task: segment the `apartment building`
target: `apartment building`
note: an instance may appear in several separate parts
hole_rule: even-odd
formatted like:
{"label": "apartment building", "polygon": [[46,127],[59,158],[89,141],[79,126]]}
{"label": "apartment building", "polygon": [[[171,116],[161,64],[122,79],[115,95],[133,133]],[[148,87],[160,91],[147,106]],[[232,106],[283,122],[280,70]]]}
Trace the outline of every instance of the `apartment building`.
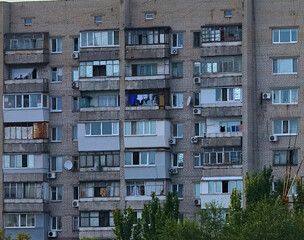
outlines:
{"label": "apartment building", "polygon": [[232,188],[243,189],[243,177],[245,172],[262,169],[264,165],[272,165],[277,179],[283,176],[287,159],[296,168],[302,157],[301,112],[302,90],[301,45],[303,33],[302,12],[304,5],[301,1],[221,0],[154,1],[126,0],[76,0],[72,1],[0,3],[0,89],[2,102],[0,137],[2,164],[0,191],[1,226],[14,235],[21,231],[31,233],[32,239],[78,239],[83,237],[112,238],[113,209],[131,206],[138,217],[153,191],[163,201],[167,192],[176,192],[180,200],[181,218],[191,217],[208,202],[214,199],[227,208]]}

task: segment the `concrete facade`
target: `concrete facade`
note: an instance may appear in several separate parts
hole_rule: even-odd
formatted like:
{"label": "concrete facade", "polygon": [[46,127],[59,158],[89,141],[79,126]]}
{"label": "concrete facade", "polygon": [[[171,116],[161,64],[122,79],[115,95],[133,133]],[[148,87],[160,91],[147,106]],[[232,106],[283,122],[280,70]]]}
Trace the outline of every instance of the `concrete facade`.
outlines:
{"label": "concrete facade", "polygon": [[[139,213],[154,191],[162,201],[168,191],[177,191],[180,201],[180,213],[184,218],[191,217],[210,200],[217,200],[228,206],[231,189],[236,187],[242,190],[243,174],[271,165],[277,178],[283,178],[285,153],[291,149],[296,152],[297,164],[303,156],[301,106],[303,102],[301,77],[303,73],[301,63],[303,24],[300,17],[304,4],[299,0],[287,1],[238,0],[190,1],[90,0],[0,3],[0,105],[4,107],[0,114],[0,120],[3,126],[0,130],[0,154],[2,158],[0,178],[0,215],[0,225],[15,235],[20,231],[30,232],[33,239],[47,239],[55,236],[59,239],[78,239],[84,237],[113,238],[113,209],[131,206]],[[30,191],[17,192],[29,188],[40,195],[30,195]],[[23,218],[29,218],[27,227],[20,224]],[[269,141],[269,136],[273,136],[279,141]]]}

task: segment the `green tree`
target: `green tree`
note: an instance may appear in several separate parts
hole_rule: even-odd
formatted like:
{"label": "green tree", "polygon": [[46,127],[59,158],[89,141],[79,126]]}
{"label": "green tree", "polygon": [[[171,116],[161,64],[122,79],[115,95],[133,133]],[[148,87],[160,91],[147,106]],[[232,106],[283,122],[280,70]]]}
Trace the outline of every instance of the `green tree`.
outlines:
{"label": "green tree", "polygon": [[24,232],[20,233],[17,234],[17,238],[15,239],[12,240],[30,240],[31,238],[30,233],[22,233]]}
{"label": "green tree", "polygon": [[224,219],[225,211],[220,204],[214,201],[210,201],[212,202],[205,204],[206,209],[201,210],[200,215],[200,221],[202,237],[203,240],[220,240],[224,239],[224,235],[223,232],[225,225],[225,217]]}
{"label": "green tree", "polygon": [[294,194],[293,197],[292,195],[294,204],[293,205],[295,212],[298,216],[301,216],[304,220],[304,189],[301,180],[298,178],[296,181],[296,197]]}
{"label": "green tree", "polygon": [[0,229],[0,240],[11,240],[11,234],[9,233],[10,234],[5,234],[5,229]]}
{"label": "green tree", "polygon": [[259,173],[252,173],[251,178],[247,172],[245,175],[245,187],[246,205],[248,205],[256,203],[265,198],[270,200],[271,198],[271,193],[273,178],[272,172],[272,168],[270,167],[268,168],[264,167],[263,171]]}
{"label": "green tree", "polygon": [[177,222],[179,215],[179,202],[178,197],[176,194],[169,192],[166,197],[166,200],[164,204],[164,214],[165,218],[171,218],[176,220]]}
{"label": "green tree", "polygon": [[127,208],[129,209],[121,210],[117,208],[114,211],[113,215],[115,227],[113,231],[116,236],[116,239],[119,240],[130,240],[132,236],[133,223],[134,224],[135,223],[135,219],[132,208],[131,207]]}

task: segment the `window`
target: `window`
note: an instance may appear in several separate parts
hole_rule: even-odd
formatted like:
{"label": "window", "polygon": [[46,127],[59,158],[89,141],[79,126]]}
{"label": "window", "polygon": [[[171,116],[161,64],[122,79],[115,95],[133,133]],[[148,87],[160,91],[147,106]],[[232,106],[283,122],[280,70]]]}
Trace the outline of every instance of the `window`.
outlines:
{"label": "window", "polygon": [[273,123],[273,133],[279,135],[296,135],[298,131],[298,120],[274,120]]}
{"label": "window", "polygon": [[206,132],[205,126],[205,122],[199,122],[201,123],[196,123],[194,124],[194,128],[195,136],[202,137],[204,137]]}
{"label": "window", "polygon": [[241,88],[216,88],[216,101],[219,102],[225,102],[241,101]]}
{"label": "window", "polygon": [[119,96],[117,95],[100,95],[102,96],[98,96],[98,106],[101,107],[115,107],[119,106]]}
{"label": "window", "polygon": [[272,93],[273,96],[272,101],[273,104],[297,104],[298,102],[298,89],[282,89],[280,90],[273,90]]}
{"label": "window", "polygon": [[148,20],[152,20],[153,18],[153,13],[146,13],[145,15],[145,19]]}
{"label": "window", "polygon": [[231,193],[232,193],[232,190],[236,188],[238,191],[242,192],[242,181],[238,180],[226,180],[222,181],[208,181],[208,193],[211,194]]}
{"label": "window", "polygon": [[47,108],[48,106],[48,96],[44,94],[19,94],[17,95],[4,95],[4,107],[5,109],[8,108],[12,109],[13,108],[19,109],[24,108]]}
{"label": "window", "polygon": [[120,185],[118,181],[117,182],[115,181],[112,182],[108,181],[100,181],[98,182],[91,182],[93,183],[88,182],[84,183],[80,183],[80,198],[84,198],[103,197],[119,197],[119,189]]}
{"label": "window", "polygon": [[72,230],[74,231],[78,231],[79,229],[79,216],[72,216]]}
{"label": "window", "polygon": [[155,165],[155,158],[156,152],[152,151],[150,152],[125,152],[125,165],[139,166],[154,165]]}
{"label": "window", "polygon": [[172,47],[177,48],[183,48],[183,33],[173,33],[172,36]]}
{"label": "window", "polygon": [[74,67],[72,68],[73,76],[72,81],[74,82],[79,81],[79,67]]}
{"label": "window", "polygon": [[194,106],[199,106],[200,104],[200,92],[194,92],[194,97],[193,95],[194,99]]}
{"label": "window", "polygon": [[25,49],[42,49],[46,47],[45,40],[45,35],[46,34],[42,33],[33,32],[35,33],[30,33],[26,32],[28,33],[21,33],[17,34],[15,33],[11,34],[7,34],[6,37],[7,41],[6,42],[6,46],[5,46],[7,50],[12,49],[20,49],[18,50]]}
{"label": "window", "polygon": [[126,195],[129,196],[151,196],[152,192],[154,192],[156,196],[166,195],[165,194],[165,186],[164,181],[126,181]]}
{"label": "window", "polygon": [[77,38],[73,38],[73,52],[79,52],[79,37],[75,37]]}
{"label": "window", "polygon": [[179,124],[172,124],[172,137],[177,138],[182,138],[183,136],[183,124],[181,123],[177,123]]}
{"label": "window", "polygon": [[32,18],[25,18],[24,21],[24,25],[27,26],[31,26],[32,24]]}
{"label": "window", "polygon": [[272,39],[273,43],[297,43],[298,34],[298,30],[296,29],[276,29],[272,30]]}
{"label": "window", "polygon": [[[112,152],[106,151],[108,152],[97,152],[93,153],[89,152],[90,153],[82,152],[80,154],[80,167],[83,168],[90,168],[90,170],[93,166],[97,171],[98,169],[103,170],[103,167],[119,167],[120,163],[120,155],[119,151],[117,152]],[[100,166],[101,168],[98,167]]]}
{"label": "window", "polygon": [[50,45],[51,47],[51,53],[62,53],[62,39],[60,38],[53,38],[49,41],[51,41]]}
{"label": "window", "polygon": [[119,31],[109,31],[93,32],[89,31],[91,32],[81,32],[80,38],[81,40],[81,47],[96,47],[115,46],[119,46]]}
{"label": "window", "polygon": [[4,224],[5,228],[34,228],[35,226],[35,214],[4,214]]}
{"label": "window", "polygon": [[55,201],[61,201],[62,199],[62,186],[57,186],[55,187],[50,187],[50,196],[51,196],[50,200]]}
{"label": "window", "polygon": [[4,127],[5,136],[4,137],[5,140],[16,139],[24,139],[22,140],[31,139],[48,139],[48,123],[46,122],[41,122],[37,123],[15,123],[5,124]]}
{"label": "window", "polygon": [[62,172],[62,157],[51,157],[50,166],[50,171],[55,172]]}
{"label": "window", "polygon": [[73,187],[73,200],[78,200],[79,198],[79,187],[77,186],[78,187]]}
{"label": "window", "polygon": [[168,44],[169,42],[169,28],[146,28],[142,29],[138,29],[126,30],[126,41],[127,45],[137,45],[164,44]]}
{"label": "window", "polygon": [[201,33],[199,32],[193,32],[193,47],[200,47],[201,44],[200,40],[201,42]]}
{"label": "window", "polygon": [[220,122],[220,132],[241,132],[242,130],[242,122],[240,121],[222,121],[224,122]]}
{"label": "window", "polygon": [[50,225],[51,230],[56,230],[54,231],[62,230],[62,217],[60,216],[53,217],[55,216],[51,217],[50,222],[51,227]]}
{"label": "window", "polygon": [[62,68],[54,67],[52,67],[51,70],[51,82],[61,82],[62,80]]}
{"label": "window", "polygon": [[62,110],[62,97],[52,97],[51,100],[51,111],[54,112],[61,112]]}
{"label": "window", "polygon": [[172,167],[176,167],[181,168],[183,167],[184,155],[183,153],[176,153],[178,154],[173,154],[172,165]]}
{"label": "window", "polygon": [[173,184],[172,187],[172,192],[176,194],[177,194],[178,198],[181,199],[183,198],[183,184]]}
{"label": "window", "polygon": [[102,16],[95,16],[94,18],[94,22],[97,23],[101,23],[103,19],[102,20]]}
{"label": "window", "polygon": [[183,93],[172,93],[172,108],[183,108]]}
{"label": "window", "polygon": [[193,65],[193,76],[195,77],[199,77],[201,73],[201,63],[199,62],[194,62]]}
{"label": "window", "polygon": [[80,212],[80,227],[110,227],[114,226],[113,213],[110,211],[98,211],[96,212]]}
{"label": "window", "polygon": [[161,106],[165,106],[165,96],[163,95],[159,95],[151,93],[146,93],[148,94],[129,94],[128,97],[128,104],[131,106],[156,106],[160,105]]}
{"label": "window", "polygon": [[79,98],[77,97],[72,97],[72,111],[79,111]]}
{"label": "window", "polygon": [[233,26],[213,26],[203,27],[202,30],[202,41],[203,43],[214,42],[222,42],[241,41],[242,39],[242,26],[237,26],[239,25]]}
{"label": "window", "polygon": [[241,146],[239,147],[218,147],[204,148],[202,153],[194,153],[193,158],[194,156],[194,167],[198,167],[206,165],[227,164],[232,164],[237,165],[242,164],[242,148]]}
{"label": "window", "polygon": [[174,62],[171,64],[172,68],[172,77],[179,78],[183,77],[183,62]]}
{"label": "window", "polygon": [[75,142],[76,139],[76,142],[78,138],[78,134],[77,130],[78,132],[78,127],[76,126],[72,126],[72,138]]}
{"label": "window", "polygon": [[51,128],[51,142],[61,142],[62,138],[62,127],[55,127]]}
{"label": "window", "polygon": [[223,56],[219,57],[206,57],[202,58],[201,63],[202,61],[202,67],[201,69],[203,74],[228,73],[241,73],[242,69],[242,56]]}
{"label": "window", "polygon": [[80,76],[81,78],[88,77],[103,77],[101,76],[108,77],[119,76],[119,60],[113,60],[115,61],[109,60],[111,61],[104,61],[84,62],[80,62]]}
{"label": "window", "polygon": [[298,62],[297,58],[287,58],[285,59],[273,59],[273,74],[297,74],[298,69]]}
{"label": "window", "polygon": [[148,76],[157,75],[157,63],[153,63],[149,64],[132,64],[132,76]]}
{"label": "window", "polygon": [[41,199],[42,197],[43,191],[43,187],[41,183],[4,183],[4,198],[7,199]]}
{"label": "window", "polygon": [[286,161],[287,161],[289,165],[297,165],[298,163],[298,150],[294,149],[296,150],[274,150],[273,153],[273,165],[286,165]]}
{"label": "window", "polygon": [[138,135],[155,135],[156,133],[156,121],[126,121],[125,124],[125,136]]}
{"label": "window", "polygon": [[118,122],[90,122],[85,124],[86,134],[86,136],[99,136],[114,135],[118,135]]}
{"label": "window", "polygon": [[4,169],[15,168],[34,168],[34,155],[31,155],[24,154],[20,155],[3,155],[3,160],[4,164],[3,167]]}
{"label": "window", "polygon": [[194,197],[196,198],[200,198],[200,183],[195,183],[194,186]]}
{"label": "window", "polygon": [[232,16],[232,10],[224,10],[224,17],[227,18],[231,18]]}

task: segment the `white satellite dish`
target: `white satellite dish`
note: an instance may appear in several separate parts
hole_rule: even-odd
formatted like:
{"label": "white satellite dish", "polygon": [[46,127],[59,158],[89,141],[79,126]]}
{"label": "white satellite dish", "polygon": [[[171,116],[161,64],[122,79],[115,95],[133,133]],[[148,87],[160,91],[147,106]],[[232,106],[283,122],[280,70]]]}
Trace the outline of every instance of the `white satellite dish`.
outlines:
{"label": "white satellite dish", "polygon": [[191,96],[189,96],[187,100],[187,105],[188,107],[191,103]]}
{"label": "white satellite dish", "polygon": [[66,160],[68,161],[65,161],[64,166],[65,169],[67,170],[71,170],[73,166],[72,162],[70,160]]}

